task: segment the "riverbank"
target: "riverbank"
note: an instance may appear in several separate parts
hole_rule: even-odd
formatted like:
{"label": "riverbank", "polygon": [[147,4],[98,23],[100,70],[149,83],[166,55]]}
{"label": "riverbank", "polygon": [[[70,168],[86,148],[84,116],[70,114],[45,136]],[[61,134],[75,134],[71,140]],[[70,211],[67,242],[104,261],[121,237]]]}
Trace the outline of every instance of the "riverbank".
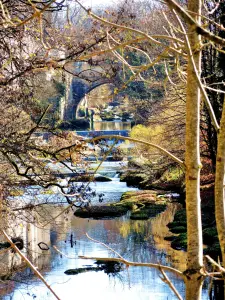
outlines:
{"label": "riverbank", "polygon": [[183,171],[174,164],[168,165],[164,167],[156,169],[154,165],[150,163],[148,164],[141,164],[133,160],[129,161],[127,169],[120,175],[120,179],[122,182],[126,182],[128,186],[132,186],[147,190],[153,190],[157,189],[165,191],[171,191],[176,192],[183,195],[184,187],[184,175]]}
{"label": "riverbank", "polygon": [[[204,250],[204,254],[210,255],[212,257],[217,260],[218,257],[221,257],[221,252],[218,237],[216,226],[214,206],[213,196],[214,194],[214,187],[211,185],[201,189],[202,211],[202,220],[203,238]],[[174,218],[173,222],[168,224],[169,231],[175,235],[168,237],[164,239],[171,241],[171,247],[178,250],[185,250],[186,252],[187,246],[187,228],[186,213],[185,208],[183,208],[176,212]]]}
{"label": "riverbank", "polygon": [[[168,170],[161,171],[160,174],[156,174],[150,171],[149,166],[141,166],[132,162],[131,166],[136,169],[125,171],[121,176],[121,181],[126,181],[129,186],[135,186],[142,189],[156,189],[160,187],[161,190],[171,190],[180,193],[181,197],[177,200],[185,207],[185,200],[184,178],[183,174],[178,173],[178,170],[173,166]],[[202,181],[201,192],[202,219],[203,233],[204,253],[216,258],[221,255],[218,237],[216,227],[214,207],[214,187],[212,183]],[[171,246],[173,249],[186,251],[187,247],[187,231],[186,212],[184,207],[178,211],[176,213],[172,222],[167,225],[173,235],[171,236],[165,237],[165,239],[171,242]],[[143,212],[143,218],[146,216]]]}

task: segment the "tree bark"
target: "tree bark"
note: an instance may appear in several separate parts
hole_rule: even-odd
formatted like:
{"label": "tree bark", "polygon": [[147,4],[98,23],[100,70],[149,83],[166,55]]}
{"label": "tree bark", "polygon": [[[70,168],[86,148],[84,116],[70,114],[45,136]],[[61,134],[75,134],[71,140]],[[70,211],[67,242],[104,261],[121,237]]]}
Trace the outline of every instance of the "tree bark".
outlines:
{"label": "tree bark", "polygon": [[[194,67],[189,54],[188,61],[186,108],[186,150],[185,154],[186,176],[186,203],[187,225],[187,269],[185,273],[186,275],[186,299],[189,300],[201,299],[202,280],[201,271],[203,264],[202,230],[201,217],[200,184],[200,171],[201,167],[200,156],[200,140],[199,136],[200,120],[200,91],[198,83],[196,79]],[[188,37],[194,60],[199,75],[201,71],[201,53],[198,49],[200,41],[200,37],[192,26],[188,25]],[[193,16],[200,24],[201,4],[201,0],[189,0],[188,5],[188,10],[195,13]]]}
{"label": "tree bark", "polygon": [[5,221],[3,215],[4,205],[4,187],[1,183],[0,185],[0,230],[3,229],[6,224],[6,219]]}
{"label": "tree bark", "polygon": [[217,228],[220,245],[221,250],[222,254],[223,268],[225,265],[225,202],[224,204],[225,196],[225,190],[224,192],[225,184],[225,99],[223,105],[223,110],[221,119],[220,124],[220,129],[218,137],[217,153],[216,166],[215,189],[215,212]]}

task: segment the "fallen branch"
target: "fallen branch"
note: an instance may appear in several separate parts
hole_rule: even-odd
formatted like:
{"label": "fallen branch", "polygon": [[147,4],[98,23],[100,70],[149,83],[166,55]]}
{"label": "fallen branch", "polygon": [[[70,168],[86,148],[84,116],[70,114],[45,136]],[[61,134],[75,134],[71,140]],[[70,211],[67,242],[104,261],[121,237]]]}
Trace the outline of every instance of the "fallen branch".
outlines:
{"label": "fallen branch", "polygon": [[137,266],[145,267],[149,267],[159,269],[157,270],[161,271],[161,269],[172,272],[173,273],[179,276],[184,279],[185,277],[182,272],[174,268],[167,266],[162,266],[158,264],[151,263],[147,263],[135,262],[129,261],[124,258],[120,255],[114,250],[110,247],[103,243],[92,238],[86,233],[86,236],[91,240],[102,245],[113,252],[117,254],[119,257],[115,258],[117,257],[100,257],[82,256],[77,256],[81,259],[103,260],[108,261],[113,261],[122,263],[126,265],[127,267],[132,266],[139,267]]}

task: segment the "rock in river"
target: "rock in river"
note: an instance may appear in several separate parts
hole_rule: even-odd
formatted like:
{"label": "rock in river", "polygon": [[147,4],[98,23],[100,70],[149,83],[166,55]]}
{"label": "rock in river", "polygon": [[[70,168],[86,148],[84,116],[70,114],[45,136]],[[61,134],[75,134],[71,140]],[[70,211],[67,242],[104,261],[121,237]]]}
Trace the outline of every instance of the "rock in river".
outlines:
{"label": "rock in river", "polygon": [[80,208],[75,211],[74,215],[78,217],[84,218],[88,218],[101,219],[119,217],[127,213],[128,209],[127,207],[112,206],[108,206],[104,205],[106,206],[92,206],[85,208]]}

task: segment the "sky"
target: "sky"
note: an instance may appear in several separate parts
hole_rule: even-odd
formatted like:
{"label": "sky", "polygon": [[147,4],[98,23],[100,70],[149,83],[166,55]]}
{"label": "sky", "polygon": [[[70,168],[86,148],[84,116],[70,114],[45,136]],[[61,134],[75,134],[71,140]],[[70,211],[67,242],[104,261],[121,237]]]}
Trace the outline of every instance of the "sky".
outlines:
{"label": "sky", "polygon": [[87,6],[90,7],[104,5],[109,5],[116,4],[117,1],[118,3],[118,0],[83,0],[82,3]]}

